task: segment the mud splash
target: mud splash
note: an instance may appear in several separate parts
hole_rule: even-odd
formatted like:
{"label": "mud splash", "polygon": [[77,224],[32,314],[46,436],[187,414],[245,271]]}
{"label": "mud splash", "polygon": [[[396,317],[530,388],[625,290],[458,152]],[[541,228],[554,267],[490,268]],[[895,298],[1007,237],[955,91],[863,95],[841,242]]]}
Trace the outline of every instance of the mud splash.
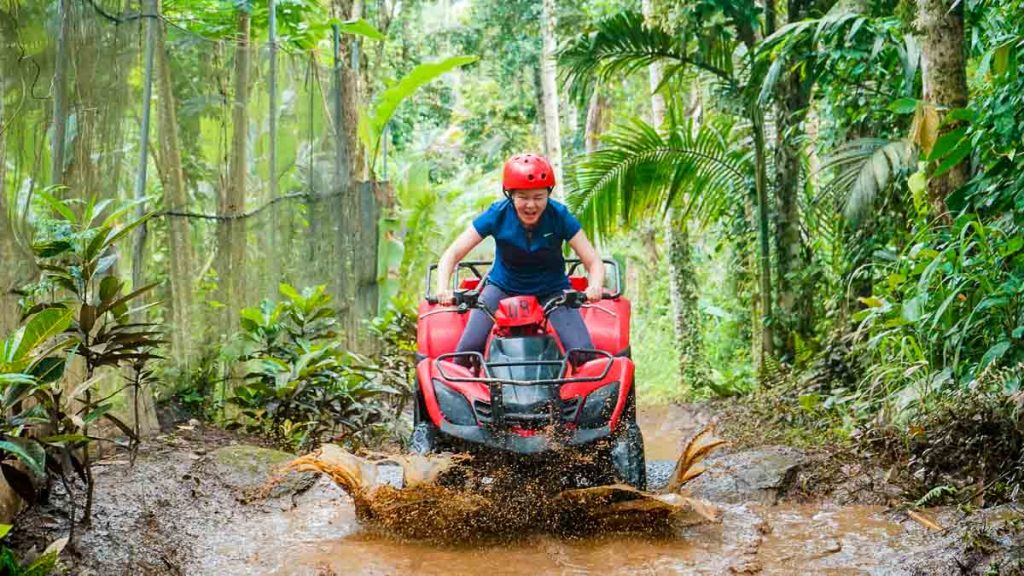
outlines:
{"label": "mud splash", "polygon": [[[408,456],[371,455],[367,457],[356,456],[337,446],[328,445],[313,453],[294,460],[283,471],[318,472],[326,475],[352,497],[358,519],[367,526],[384,533],[408,538],[459,541],[499,535],[541,531],[565,535],[582,535],[590,533],[625,532],[657,533],[676,527],[720,520],[721,511],[714,505],[689,496],[683,485],[705,472],[701,460],[727,442],[715,436],[713,426],[708,426],[690,440],[680,455],[667,485],[659,492],[642,491],[620,484],[567,489],[551,489],[565,478],[553,478],[550,473],[532,474],[513,466],[492,467],[487,463],[471,463],[468,455]],[[386,463],[400,466],[405,481],[401,487],[377,483],[379,466]]]}

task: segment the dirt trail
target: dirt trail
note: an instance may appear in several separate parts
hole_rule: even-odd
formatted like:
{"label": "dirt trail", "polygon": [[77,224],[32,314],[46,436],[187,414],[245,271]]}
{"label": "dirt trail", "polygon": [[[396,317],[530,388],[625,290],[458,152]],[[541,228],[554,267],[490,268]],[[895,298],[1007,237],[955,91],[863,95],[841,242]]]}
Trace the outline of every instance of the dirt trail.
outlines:
{"label": "dirt trail", "polygon": [[[807,574],[959,574],[963,566],[981,574],[998,550],[1013,550],[1017,534],[992,528],[1011,525],[1020,514],[997,510],[977,515],[985,529],[993,529],[993,545],[982,555],[963,543],[980,529],[949,511],[936,512],[936,519],[951,530],[935,534],[900,513],[878,507],[788,503],[784,493],[801,461],[798,450],[771,447],[711,458],[708,471],[693,488],[695,495],[716,501],[722,512],[720,522],[674,527],[657,535],[598,533],[576,538],[529,532],[466,544],[399,539],[359,520],[353,499],[329,479],[312,475],[292,475],[266,498],[255,498],[270,472],[292,456],[240,443],[237,438],[217,431],[185,428],[151,443],[133,468],[114,458],[97,469],[96,522],[82,536],[77,557],[67,557],[72,574],[355,575],[412,574]],[[655,483],[664,482],[685,439],[711,419],[706,407],[658,407],[640,412],[640,421],[646,435],[650,474]],[[59,512],[63,495],[57,490],[51,507],[39,506],[20,520],[15,542],[22,550],[66,534],[66,521]],[[378,482],[394,483],[400,468],[379,467]]]}

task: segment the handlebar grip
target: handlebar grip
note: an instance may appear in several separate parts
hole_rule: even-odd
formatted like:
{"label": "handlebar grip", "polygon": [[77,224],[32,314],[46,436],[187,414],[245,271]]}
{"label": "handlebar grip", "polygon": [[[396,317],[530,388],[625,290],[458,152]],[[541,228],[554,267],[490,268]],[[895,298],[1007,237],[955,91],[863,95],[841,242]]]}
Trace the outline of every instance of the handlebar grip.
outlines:
{"label": "handlebar grip", "polygon": [[438,304],[438,298],[434,296],[428,296],[427,295],[426,300],[428,304],[434,305]]}

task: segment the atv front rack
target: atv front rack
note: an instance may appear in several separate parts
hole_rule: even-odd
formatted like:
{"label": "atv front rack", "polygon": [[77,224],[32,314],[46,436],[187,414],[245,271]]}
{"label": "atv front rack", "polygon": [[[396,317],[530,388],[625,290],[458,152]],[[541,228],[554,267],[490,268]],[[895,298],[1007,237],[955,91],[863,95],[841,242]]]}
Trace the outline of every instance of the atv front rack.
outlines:
{"label": "atv front rack", "polygon": [[[588,442],[605,436],[610,433],[610,428],[606,426],[594,429],[578,430],[567,428],[563,415],[565,404],[556,392],[552,399],[534,413],[508,412],[505,400],[505,386],[546,386],[556,389],[562,384],[581,382],[605,381],[614,363],[614,356],[606,351],[591,349],[573,349],[561,360],[531,360],[485,363],[482,353],[476,352],[449,353],[438,356],[434,362],[440,376],[450,382],[486,383],[488,388],[490,413],[485,420],[473,409],[482,426],[459,426],[446,421],[441,423],[441,431],[466,439],[522,453],[542,452],[556,445]],[[600,375],[549,379],[521,380],[493,377],[489,368],[517,366],[561,366],[559,374],[564,374],[570,358],[574,354],[593,354],[607,360]],[[447,374],[441,361],[460,357],[474,358],[479,362],[484,374],[479,377],[460,377]],[[550,426],[548,434],[525,437],[511,432],[509,422],[527,426],[534,430]]]}
{"label": "atv front rack", "polygon": [[[558,385],[571,383],[603,381],[607,376],[614,361],[614,356],[607,351],[592,349],[570,349],[563,360],[529,360],[487,363],[480,352],[474,351],[448,353],[440,355],[434,360],[434,364],[442,378],[451,382],[482,383],[500,386],[504,384],[515,385]],[[607,360],[601,374],[594,376],[581,376],[565,378],[526,380],[520,380],[492,377],[489,367],[535,366],[560,366],[559,374],[564,374],[573,354],[585,354],[601,357]],[[460,357],[475,358],[485,374],[480,377],[464,377],[452,376],[446,373],[441,361]],[[493,395],[495,386],[491,386]]]}

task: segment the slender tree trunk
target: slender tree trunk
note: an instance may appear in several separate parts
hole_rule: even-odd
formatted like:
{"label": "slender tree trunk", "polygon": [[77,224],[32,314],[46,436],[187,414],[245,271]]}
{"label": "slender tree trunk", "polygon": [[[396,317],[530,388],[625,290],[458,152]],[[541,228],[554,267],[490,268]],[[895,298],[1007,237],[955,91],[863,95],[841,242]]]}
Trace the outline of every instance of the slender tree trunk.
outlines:
{"label": "slender tree trunk", "polygon": [[[662,81],[662,71],[660,62],[654,61],[648,67],[649,79],[649,83],[651,95],[652,119],[656,129],[661,129],[666,115],[666,106],[663,96],[657,90]],[[653,19],[655,16],[655,11],[654,0],[642,0],[642,12],[648,25],[653,24]]]}
{"label": "slender tree trunk", "polygon": [[[276,0],[268,0],[268,26],[269,60],[268,87],[269,96],[268,117],[268,138],[269,142],[268,161],[268,201],[273,201],[278,195],[277,162],[277,116],[278,112],[277,95],[277,41],[276,18]],[[270,209],[269,252],[270,283],[273,288],[280,280],[280,263],[281,253],[279,249],[280,243],[280,206],[275,206]]]}
{"label": "slender tree trunk", "polygon": [[[964,3],[960,1],[940,0],[918,0],[918,26],[922,33],[922,71],[924,99],[936,106],[942,114],[952,109],[965,107],[969,99],[966,79]],[[969,165],[965,159],[951,170],[940,176],[928,178],[928,195],[933,215],[947,224],[951,223],[946,200],[951,193],[967,181],[969,174]],[[941,130],[940,135],[957,128],[957,124],[948,124]]]}
{"label": "slender tree trunk", "polygon": [[696,278],[694,271],[692,242],[688,232],[688,222],[678,211],[671,211],[667,221],[666,232],[668,243],[669,274],[671,302],[676,349],[676,359],[679,377],[682,383],[695,388],[702,386],[706,381]]}
{"label": "slender tree trunk", "polygon": [[[139,147],[139,160],[133,198],[136,203],[136,218],[141,218],[146,214],[145,193],[148,173],[149,131],[150,127],[154,58],[156,39],[156,17],[158,13],[158,0],[143,0],[144,12],[148,17],[145,24],[146,34],[144,54],[143,97]],[[147,227],[145,223],[136,228],[133,239],[132,258],[132,275],[133,289],[137,289],[144,284],[144,258],[147,235]]]}
{"label": "slender tree trunk", "polygon": [[767,181],[767,166],[764,119],[762,110],[754,103],[747,109],[751,119],[753,131],[755,158],[755,181],[754,185],[757,233],[758,237],[758,303],[759,307],[757,325],[760,333],[758,337],[761,344],[755,355],[755,363],[759,373],[763,372],[766,360],[774,355],[774,348],[772,324],[772,289],[770,259],[769,220]]}
{"label": "slender tree trunk", "polygon": [[[165,209],[178,212],[185,211],[188,203],[178,132],[178,127],[169,60],[164,30],[161,25],[158,29],[156,57],[158,70],[158,108],[160,153],[162,170],[160,174],[162,179],[163,201]],[[191,357],[193,302],[192,298],[193,250],[191,244],[188,219],[179,217],[168,217],[168,249],[172,331],[171,342],[172,356],[176,361],[187,365]]]}
{"label": "slender tree trunk", "polygon": [[[797,71],[787,75],[778,83],[776,95],[776,111],[775,152],[774,158],[776,203],[775,220],[775,236],[777,255],[777,330],[775,334],[779,348],[778,353],[782,361],[793,362],[795,355],[796,332],[802,309],[809,306],[810,302],[801,302],[798,296],[801,287],[793,277],[808,265],[804,258],[806,251],[801,232],[801,218],[799,201],[802,165],[799,150],[795,139],[809,103],[809,90]],[[789,0],[787,13],[790,23],[802,20],[806,15],[806,7],[801,0]]]}
{"label": "slender tree trunk", "polygon": [[234,87],[232,117],[232,145],[228,171],[228,181],[220,196],[219,215],[227,219],[218,222],[218,271],[224,307],[223,328],[226,334],[238,328],[238,310],[244,299],[243,288],[244,260],[246,248],[246,222],[238,217],[245,212],[247,165],[247,149],[248,107],[250,14],[245,10],[239,10],[238,33],[234,66]]}
{"label": "slender tree trunk", "polygon": [[64,152],[67,121],[67,112],[66,93],[67,79],[66,64],[69,57],[67,47],[70,24],[70,0],[59,0],[58,7],[58,35],[56,41],[56,57],[53,84],[53,110],[52,115],[51,156],[50,185],[57,185],[63,184]]}
{"label": "slender tree trunk", "polygon": [[586,154],[590,154],[597,150],[600,136],[604,129],[606,122],[606,113],[608,106],[608,99],[601,93],[600,89],[595,89],[588,106],[584,137],[585,149]]}
{"label": "slender tree trunk", "polygon": [[[333,113],[335,119],[336,153],[336,175],[332,190],[341,192],[341,196],[322,204],[321,214],[325,216],[324,220],[316,224],[323,230],[322,234],[329,246],[336,246],[336,251],[331,256],[336,262],[336,291],[335,295],[341,326],[348,346],[355,347],[360,324],[356,309],[357,293],[355,239],[360,233],[358,211],[360,190],[356,180],[364,165],[364,154],[360,147],[356,132],[359,105],[359,84],[358,59],[353,57],[355,45],[339,35],[335,38]],[[362,4],[352,0],[333,0],[334,14],[341,19],[361,18]]]}
{"label": "slender tree trunk", "polygon": [[556,23],[557,11],[556,0],[542,0],[542,37],[541,78],[543,100],[544,136],[547,157],[554,169],[556,182],[559,183],[559,189],[563,189],[563,171],[560,130],[559,97],[557,82],[556,52],[557,48],[556,31]]}
{"label": "slender tree trunk", "polygon": [[[136,205],[136,218],[143,218],[147,210],[144,203],[149,155],[149,140],[154,60],[154,55],[159,24],[157,17],[159,13],[159,0],[144,0],[144,11],[150,16],[145,23],[146,36],[143,89],[143,103],[139,151],[139,163],[134,195]],[[131,386],[130,391],[130,402],[136,433],[146,436],[159,429],[153,395],[149,387]],[[145,223],[137,228],[133,238],[132,261],[132,278],[133,290],[141,287],[145,282],[144,257],[148,230]],[[136,314],[135,323],[144,321],[143,314]],[[138,378],[137,374],[129,377]]]}

